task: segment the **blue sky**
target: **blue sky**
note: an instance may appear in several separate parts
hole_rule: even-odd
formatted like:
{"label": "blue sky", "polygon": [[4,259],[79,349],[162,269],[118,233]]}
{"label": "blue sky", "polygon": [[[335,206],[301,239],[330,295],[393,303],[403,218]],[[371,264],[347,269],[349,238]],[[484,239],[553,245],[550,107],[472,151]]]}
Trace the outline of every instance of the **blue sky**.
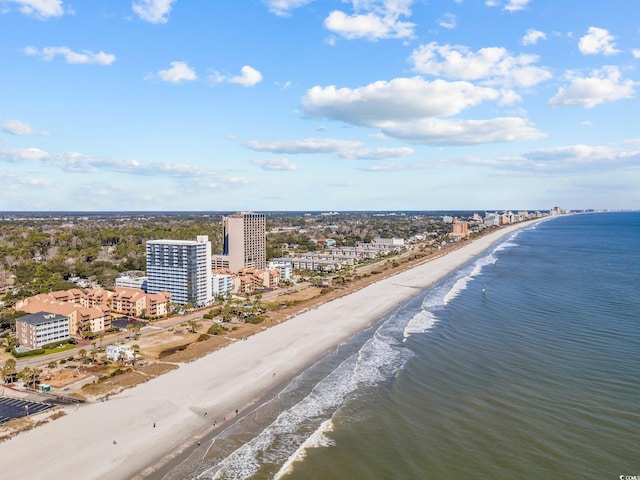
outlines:
{"label": "blue sky", "polygon": [[465,209],[640,208],[640,131],[639,126],[640,6],[630,0],[343,0],[90,0],[0,0],[0,210],[324,210]]}

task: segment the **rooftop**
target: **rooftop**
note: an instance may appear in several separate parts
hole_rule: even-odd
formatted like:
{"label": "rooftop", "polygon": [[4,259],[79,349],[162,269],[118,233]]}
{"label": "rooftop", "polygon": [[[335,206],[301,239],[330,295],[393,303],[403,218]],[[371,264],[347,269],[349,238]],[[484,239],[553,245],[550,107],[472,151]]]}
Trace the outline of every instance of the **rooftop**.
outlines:
{"label": "rooftop", "polygon": [[54,313],[38,312],[33,314],[28,315],[18,318],[17,321],[27,323],[33,325],[38,325],[47,323],[63,319],[69,319],[65,316]]}

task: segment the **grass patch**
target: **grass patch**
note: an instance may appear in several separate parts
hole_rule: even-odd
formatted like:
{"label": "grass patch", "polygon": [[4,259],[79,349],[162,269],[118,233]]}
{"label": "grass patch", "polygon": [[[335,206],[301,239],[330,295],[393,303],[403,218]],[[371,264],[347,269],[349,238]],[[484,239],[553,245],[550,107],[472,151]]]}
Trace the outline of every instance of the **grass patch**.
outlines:
{"label": "grass patch", "polygon": [[49,349],[45,349],[45,353],[41,355],[47,355],[61,352],[71,350],[78,347],[76,346],[78,345],[67,344],[66,345],[59,347]]}

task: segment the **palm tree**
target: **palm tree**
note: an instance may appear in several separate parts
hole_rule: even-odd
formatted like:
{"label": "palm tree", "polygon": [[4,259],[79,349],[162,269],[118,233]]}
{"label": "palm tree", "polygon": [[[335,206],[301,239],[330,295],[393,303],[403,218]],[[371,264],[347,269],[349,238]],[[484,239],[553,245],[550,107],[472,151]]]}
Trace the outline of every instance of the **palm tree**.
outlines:
{"label": "palm tree", "polygon": [[35,384],[38,382],[40,374],[43,372],[36,368],[25,367],[19,374],[20,378],[22,378],[26,385],[29,386],[35,387]]}

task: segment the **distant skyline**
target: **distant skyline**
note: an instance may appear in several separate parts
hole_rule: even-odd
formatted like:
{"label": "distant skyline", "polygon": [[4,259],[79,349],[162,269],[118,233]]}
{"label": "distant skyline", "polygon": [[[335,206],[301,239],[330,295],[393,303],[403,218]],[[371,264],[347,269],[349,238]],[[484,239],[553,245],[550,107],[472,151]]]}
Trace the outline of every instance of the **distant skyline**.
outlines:
{"label": "distant skyline", "polygon": [[640,19],[634,1],[471,0],[276,0],[215,2],[204,0],[143,0],[74,2],[63,0],[0,0],[0,62],[0,211],[294,211],[536,209],[640,209],[640,138],[637,91],[640,79]]}

